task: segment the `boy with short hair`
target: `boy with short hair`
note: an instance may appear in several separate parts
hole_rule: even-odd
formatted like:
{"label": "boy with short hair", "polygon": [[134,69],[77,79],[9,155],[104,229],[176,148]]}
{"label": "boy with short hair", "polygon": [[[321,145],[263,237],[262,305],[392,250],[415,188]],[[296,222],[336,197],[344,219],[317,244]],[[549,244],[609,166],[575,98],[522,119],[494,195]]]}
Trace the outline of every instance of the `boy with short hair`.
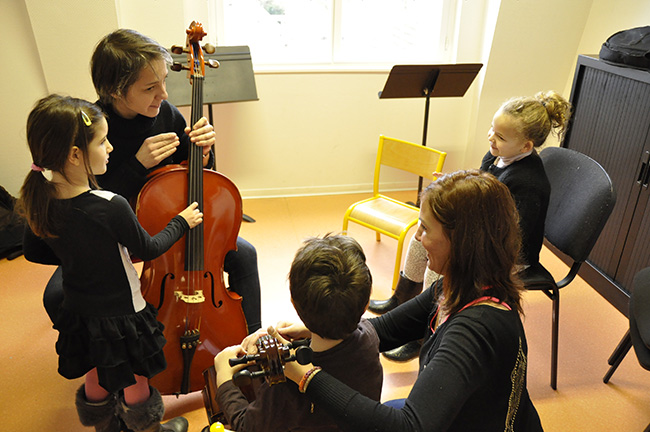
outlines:
{"label": "boy with short hair", "polygon": [[[327,235],[322,238],[309,238],[296,254],[291,267],[289,277],[292,302],[300,318],[312,334],[310,345],[313,351],[312,362],[360,393],[376,400],[380,400],[383,377],[383,372],[379,357],[378,337],[372,326],[362,316],[369,302],[372,280],[363,251],[358,243],[351,237],[338,235]],[[240,368],[231,368],[228,359],[245,354],[242,345],[226,348],[215,357],[215,366],[217,374],[217,400],[228,420],[231,428],[238,431],[340,430],[333,418],[311,403],[307,396],[301,393],[297,385],[289,381],[271,386],[264,382],[257,391],[256,400],[250,403],[232,381],[232,376]]]}

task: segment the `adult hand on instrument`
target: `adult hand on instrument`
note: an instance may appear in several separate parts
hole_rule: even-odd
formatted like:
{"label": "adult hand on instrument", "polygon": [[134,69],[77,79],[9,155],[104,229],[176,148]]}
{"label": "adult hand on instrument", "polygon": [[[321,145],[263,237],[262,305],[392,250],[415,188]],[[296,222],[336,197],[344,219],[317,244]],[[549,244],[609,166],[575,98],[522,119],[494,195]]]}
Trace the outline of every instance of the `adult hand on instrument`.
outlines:
{"label": "adult hand on instrument", "polygon": [[311,333],[302,322],[295,323],[283,321],[279,321],[274,330],[276,330],[278,334],[276,337],[280,336],[290,341],[301,339],[309,338],[311,337]]}
{"label": "adult hand on instrument", "polygon": [[164,133],[147,138],[143,143],[135,156],[138,161],[147,169],[151,168],[157,165],[166,158],[172,155],[176,150],[180,142],[178,136],[173,132],[168,133]]}
{"label": "adult hand on instrument", "polygon": [[232,366],[230,366],[229,359],[243,356],[247,354],[240,345],[235,345],[224,348],[214,357],[214,363],[216,374],[216,382],[217,388],[222,384],[228,381],[232,380],[234,374],[245,367],[247,364]]}
{"label": "adult hand on instrument", "polygon": [[179,214],[179,215],[184,218],[190,227],[193,228],[203,222],[203,213],[198,210],[198,203],[194,202]]}
{"label": "adult hand on instrument", "polygon": [[291,362],[286,362],[284,365],[284,376],[297,384],[301,383],[300,382],[307,372],[308,372],[315,367],[312,363],[305,364],[307,365],[302,365],[296,361]]}
{"label": "adult hand on instrument", "polygon": [[[274,330],[273,334],[270,332],[268,333],[277,338],[282,337],[291,340],[295,340],[309,338],[312,336],[310,332],[305,325],[301,322],[294,323],[285,321],[280,321],[276,326],[276,328],[269,327],[269,330]],[[297,362],[288,362],[284,364],[284,373],[287,378],[298,384],[304,375],[313,368],[313,364],[302,365],[296,361]]]}
{"label": "adult hand on instrument", "polygon": [[191,142],[201,147],[206,160],[212,146],[216,143],[216,134],[212,125],[208,123],[208,121],[204,116],[198,121],[196,122],[192,128],[186,126],[185,132],[190,138]]}

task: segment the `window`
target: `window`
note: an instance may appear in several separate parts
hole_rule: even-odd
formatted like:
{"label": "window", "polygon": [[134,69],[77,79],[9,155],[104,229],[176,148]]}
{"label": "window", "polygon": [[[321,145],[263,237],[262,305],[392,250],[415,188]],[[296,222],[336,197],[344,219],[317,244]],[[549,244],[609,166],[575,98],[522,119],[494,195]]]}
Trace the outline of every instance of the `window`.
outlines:
{"label": "window", "polygon": [[246,45],[250,47],[255,66],[302,65],[366,66],[373,65],[386,67],[401,63],[440,63],[452,60],[452,42],[455,0],[212,0],[212,28],[216,30],[218,45],[227,46]]}

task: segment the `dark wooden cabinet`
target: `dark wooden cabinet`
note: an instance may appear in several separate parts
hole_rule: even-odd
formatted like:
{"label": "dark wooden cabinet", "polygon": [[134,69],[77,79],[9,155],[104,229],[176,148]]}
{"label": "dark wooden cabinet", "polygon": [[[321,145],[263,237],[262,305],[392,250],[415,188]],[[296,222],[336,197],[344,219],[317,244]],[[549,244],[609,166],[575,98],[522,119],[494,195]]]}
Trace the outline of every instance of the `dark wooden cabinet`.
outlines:
{"label": "dark wooden cabinet", "polygon": [[648,181],[650,176],[650,72],[611,65],[589,56],[579,56],[570,99],[574,107],[573,117],[563,146],[582,152],[599,162],[611,177],[617,194],[617,201],[611,216],[580,275],[622,313],[627,315],[628,301],[634,275],[641,269],[650,265],[650,206]]}

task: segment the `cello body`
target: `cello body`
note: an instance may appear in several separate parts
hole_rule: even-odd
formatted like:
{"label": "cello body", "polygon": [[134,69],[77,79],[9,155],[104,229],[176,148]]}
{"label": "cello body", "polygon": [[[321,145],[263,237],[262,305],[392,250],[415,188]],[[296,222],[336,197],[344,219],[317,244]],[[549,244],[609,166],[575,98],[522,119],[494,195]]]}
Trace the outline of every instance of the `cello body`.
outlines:
{"label": "cello body", "polygon": [[[236,249],[236,241],[242,218],[241,197],[236,186],[224,176],[211,170],[203,170],[204,193],[206,197],[203,208],[204,254],[205,270],[185,270],[187,236],[180,240],[168,251],[157,259],[144,263],[141,278],[142,293],[147,301],[158,307],[158,320],[166,326],[164,332],[167,342],[164,351],[168,365],[166,370],[151,379],[151,383],[163,394],[181,394],[202,389],[204,385],[203,370],[213,365],[214,356],[227,346],[239,344],[247,334],[246,322],[241,306],[241,297],[225,288],[223,273],[223,262],[227,252]],[[172,168],[165,168],[145,185],[140,193],[136,210],[141,225],[151,234],[163,230],[169,220],[188,206],[188,173],[185,167],[177,166]],[[197,345],[188,349],[195,348],[194,358],[190,360],[189,388],[182,389],[182,383],[187,362],[182,340],[185,334],[197,330],[200,336]],[[203,300],[198,296],[197,291],[203,292]]]}
{"label": "cello body", "polygon": [[[153,172],[139,194],[136,206],[136,214],[142,226],[151,234],[161,231],[171,219],[193,202],[197,202],[203,214],[203,223],[191,229],[164,254],[154,260],[145,262],[140,280],[144,299],[158,308],[158,320],[165,325],[164,334],[167,340],[164,350],[168,368],[151,379],[151,384],[163,394],[183,394],[204,389],[203,372],[213,365],[215,355],[228,346],[239,344],[247,334],[246,320],[241,305],[241,296],[227,290],[223,276],[224,259],[228,251],[236,249],[236,242],[242,219],[242,201],[238,190],[232,181],[217,172],[203,168],[203,149],[190,143],[188,151],[188,165],[167,166]],[[193,93],[192,100],[191,126],[201,120],[203,107],[202,88],[204,73],[202,52],[198,42],[205,34],[200,24],[193,22],[188,31],[188,60]]]}

